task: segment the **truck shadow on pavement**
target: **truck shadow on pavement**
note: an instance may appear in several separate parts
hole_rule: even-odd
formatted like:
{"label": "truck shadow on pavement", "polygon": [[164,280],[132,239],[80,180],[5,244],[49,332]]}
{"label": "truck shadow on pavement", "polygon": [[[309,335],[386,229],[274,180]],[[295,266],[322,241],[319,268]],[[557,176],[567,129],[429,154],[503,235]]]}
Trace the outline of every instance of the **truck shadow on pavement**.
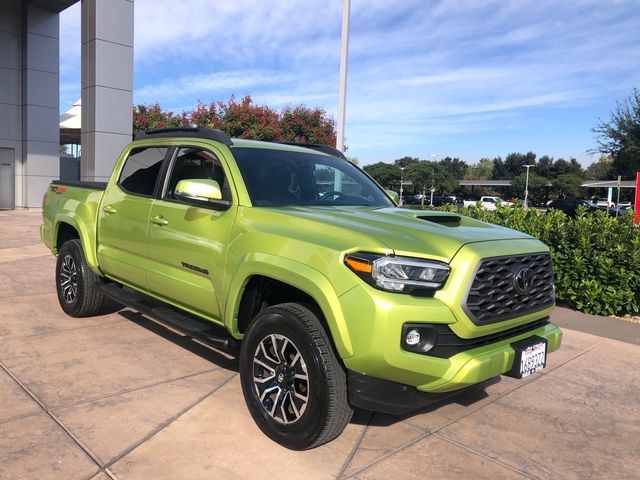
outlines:
{"label": "truck shadow on pavement", "polygon": [[[455,406],[462,407],[466,410],[468,408],[472,410],[474,405],[484,405],[483,401],[491,396],[485,389],[501,382],[501,377],[497,377],[459,391],[449,393],[451,394],[435,396],[432,403],[403,415],[372,414],[368,417],[365,415],[354,415],[351,423],[362,425],[385,427],[404,421],[411,423],[411,418],[430,414],[442,409],[447,409],[452,407],[455,411]],[[448,423],[460,415],[455,413],[452,418],[448,420],[448,414],[445,413],[444,425]]]}
{"label": "truck shadow on pavement", "polygon": [[[213,364],[226,370],[238,373],[239,369],[239,359],[230,352],[225,352],[204,344],[183,333],[178,332],[139,313],[130,310],[111,300],[103,309],[100,314],[116,313],[127,320]],[[497,377],[462,390],[444,395],[434,396],[433,402],[421,408],[403,415],[386,415],[359,409],[355,409],[354,415],[350,422],[353,424],[386,427],[418,416],[432,413],[442,408],[456,406],[473,408],[474,404],[480,404],[491,395],[485,391],[491,386],[501,382],[501,378]]]}
{"label": "truck shadow on pavement", "polygon": [[116,310],[120,316],[157,335],[217,366],[226,370],[232,371],[237,373],[239,365],[238,359],[230,353],[224,352],[204,344],[184,334],[172,330],[168,327],[153,320],[139,313],[129,310],[124,307],[120,306],[120,311]]}

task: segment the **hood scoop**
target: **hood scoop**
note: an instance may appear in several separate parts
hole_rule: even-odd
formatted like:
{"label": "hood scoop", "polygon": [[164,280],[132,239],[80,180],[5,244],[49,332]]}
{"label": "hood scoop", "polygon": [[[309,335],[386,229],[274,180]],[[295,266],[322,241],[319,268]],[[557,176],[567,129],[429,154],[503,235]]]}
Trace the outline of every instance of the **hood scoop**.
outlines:
{"label": "hood scoop", "polygon": [[446,226],[455,227],[460,225],[461,219],[461,215],[447,214],[436,214],[438,215],[417,216],[416,218],[434,223],[440,224]]}

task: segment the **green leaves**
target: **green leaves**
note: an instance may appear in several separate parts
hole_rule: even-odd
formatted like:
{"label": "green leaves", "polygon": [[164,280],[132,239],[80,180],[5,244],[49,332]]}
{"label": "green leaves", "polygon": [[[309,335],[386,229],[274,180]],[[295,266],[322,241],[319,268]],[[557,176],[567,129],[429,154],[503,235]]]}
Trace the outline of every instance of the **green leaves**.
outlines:
{"label": "green leaves", "polygon": [[517,207],[513,208],[500,207],[494,212],[474,207],[466,208],[463,213],[477,219],[519,230],[539,239],[550,247],[554,266],[556,289],[558,301],[586,313],[601,315],[636,313],[640,311],[640,228],[634,227],[630,213],[622,218],[611,217],[604,212],[588,213],[582,209],[575,218],[567,217],[562,211],[550,210],[545,214],[535,209],[524,210]]}
{"label": "green leaves", "polygon": [[640,168],[640,92],[639,88],[634,88],[632,93],[622,102],[617,102],[615,110],[611,112],[611,117],[608,122],[602,121],[592,130],[596,135],[597,151],[604,155],[609,156],[613,159],[614,172],[626,178],[632,178]]}

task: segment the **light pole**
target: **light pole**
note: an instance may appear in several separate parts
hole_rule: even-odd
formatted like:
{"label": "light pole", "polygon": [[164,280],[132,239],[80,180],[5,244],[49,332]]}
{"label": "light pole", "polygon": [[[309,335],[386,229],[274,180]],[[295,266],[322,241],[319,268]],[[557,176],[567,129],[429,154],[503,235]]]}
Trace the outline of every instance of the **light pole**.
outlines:
{"label": "light pole", "polygon": [[403,177],[404,167],[399,167],[401,171],[400,188],[400,192],[399,205],[400,207],[403,206]]}
{"label": "light pole", "polygon": [[342,32],[340,58],[339,91],[336,148],[343,152],[344,148],[345,125],[346,107],[347,70],[348,60],[349,27],[350,13],[350,0],[343,0]]}
{"label": "light pole", "polygon": [[430,191],[430,205],[433,206],[433,199],[435,188],[435,179],[432,178],[431,186]]}
{"label": "light pole", "polygon": [[526,165],[522,165],[527,169],[526,173],[525,188],[525,196],[523,204],[523,209],[528,209],[528,188],[529,174],[529,170],[531,167],[535,167],[535,164],[528,164]]}
{"label": "light pole", "polygon": [[[430,191],[430,205],[433,206],[433,199],[435,188],[435,180],[432,176],[432,179]],[[435,158],[442,155],[435,153],[431,153],[430,155],[432,159],[432,162],[435,162]]]}

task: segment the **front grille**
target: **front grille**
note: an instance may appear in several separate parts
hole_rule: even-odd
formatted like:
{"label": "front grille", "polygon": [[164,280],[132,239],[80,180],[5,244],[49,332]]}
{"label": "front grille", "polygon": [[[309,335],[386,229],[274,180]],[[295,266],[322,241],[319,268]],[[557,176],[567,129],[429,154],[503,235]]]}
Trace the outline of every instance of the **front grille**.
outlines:
{"label": "front grille", "polygon": [[[531,254],[488,258],[481,261],[478,267],[472,284],[463,305],[465,312],[476,325],[483,325],[511,319],[541,310],[552,305],[555,301],[553,283],[553,274],[551,258],[547,252]],[[528,268],[529,283],[522,280]]]}

